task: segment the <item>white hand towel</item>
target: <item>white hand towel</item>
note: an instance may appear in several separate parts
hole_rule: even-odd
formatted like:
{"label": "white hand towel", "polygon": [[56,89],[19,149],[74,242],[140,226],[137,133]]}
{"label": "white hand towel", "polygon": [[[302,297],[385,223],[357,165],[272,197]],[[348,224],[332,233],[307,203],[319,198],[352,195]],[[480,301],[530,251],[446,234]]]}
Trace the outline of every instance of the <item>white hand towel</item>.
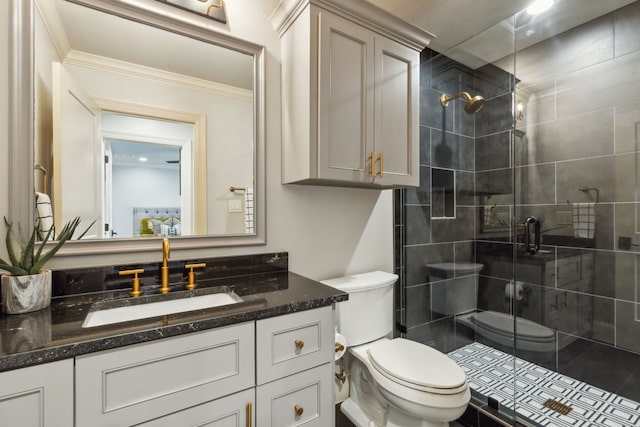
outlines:
{"label": "white hand towel", "polygon": [[[49,231],[53,226],[53,215],[51,201],[49,196],[44,193],[36,192],[36,203],[37,221],[38,227],[44,238]],[[55,236],[51,236],[52,238]]]}
{"label": "white hand towel", "polygon": [[254,226],[255,222],[254,217],[254,193],[252,187],[246,187],[244,196],[245,208],[245,231],[247,234],[251,234],[255,232],[255,228]]}
{"label": "white hand towel", "polygon": [[586,238],[593,239],[595,235],[595,203],[592,202],[588,203],[573,203],[573,221],[574,237],[579,238]]}

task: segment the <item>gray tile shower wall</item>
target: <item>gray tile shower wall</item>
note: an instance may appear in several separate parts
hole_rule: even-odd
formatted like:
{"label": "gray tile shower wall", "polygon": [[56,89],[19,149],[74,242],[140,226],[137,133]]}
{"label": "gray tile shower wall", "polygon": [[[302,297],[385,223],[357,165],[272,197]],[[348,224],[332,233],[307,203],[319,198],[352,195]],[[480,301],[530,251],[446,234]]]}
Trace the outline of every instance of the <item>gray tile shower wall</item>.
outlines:
{"label": "gray tile shower wall", "polygon": [[[447,352],[481,338],[455,320],[456,311],[468,308],[447,306],[448,293],[470,292],[475,309],[513,313],[556,330],[556,349],[535,354],[517,348],[518,356],[626,397],[640,401],[640,279],[640,202],[637,198],[640,122],[640,1],[517,53],[515,79],[503,69],[513,69],[514,58],[500,60],[501,69],[490,64],[474,70],[427,49],[421,54],[421,184],[419,188],[396,191],[396,267],[401,277],[397,305],[398,322],[406,328],[406,336]],[[456,170],[456,218],[436,219],[431,216],[431,167]],[[544,254],[515,256],[510,223],[532,215],[542,220]],[[444,262],[475,262],[483,265],[478,281],[431,277],[427,265]],[[595,230],[592,238],[575,237],[573,226],[573,203],[594,202]],[[458,99],[445,108],[438,103],[441,93],[454,94],[464,90],[487,98],[484,108],[473,116],[465,114]],[[527,292],[514,305],[505,295],[505,286],[515,277]],[[513,102],[523,102],[525,117],[513,127]]]}

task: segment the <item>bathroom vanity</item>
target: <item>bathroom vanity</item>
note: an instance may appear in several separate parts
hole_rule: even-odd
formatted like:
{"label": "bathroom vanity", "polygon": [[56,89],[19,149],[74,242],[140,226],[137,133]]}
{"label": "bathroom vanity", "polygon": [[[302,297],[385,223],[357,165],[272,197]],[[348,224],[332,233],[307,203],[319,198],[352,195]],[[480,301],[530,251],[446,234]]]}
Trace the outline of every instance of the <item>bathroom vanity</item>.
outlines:
{"label": "bathroom vanity", "polygon": [[297,424],[327,426],[333,422],[333,372],[334,348],[333,303],[348,299],[345,293],[287,271],[249,273],[245,276],[203,280],[200,286],[205,291],[224,282],[243,299],[240,303],[83,329],[82,324],[95,299],[87,296],[73,295],[55,298],[50,308],[35,313],[16,316],[0,316],[2,343],[0,361],[0,418],[9,425],[32,426],[73,426],[132,425],[157,426],[219,425],[276,426]]}

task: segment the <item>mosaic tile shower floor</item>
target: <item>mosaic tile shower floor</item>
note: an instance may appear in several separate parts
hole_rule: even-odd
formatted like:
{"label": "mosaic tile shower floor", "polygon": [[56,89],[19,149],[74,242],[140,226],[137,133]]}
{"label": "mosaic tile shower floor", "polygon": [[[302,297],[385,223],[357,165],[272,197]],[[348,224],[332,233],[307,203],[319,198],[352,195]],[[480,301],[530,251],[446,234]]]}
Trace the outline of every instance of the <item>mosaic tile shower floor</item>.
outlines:
{"label": "mosaic tile shower floor", "polygon": [[[621,427],[640,427],[640,404],[526,361],[479,343],[473,343],[449,353],[450,357],[458,363],[467,375],[472,393],[481,398],[491,397],[499,402],[503,411],[513,414],[514,408],[514,393],[513,374],[515,368],[517,373],[516,390],[516,414],[535,425],[554,427],[577,427],[586,426]],[[553,399],[573,408],[568,415],[563,415],[543,406],[546,399]]]}

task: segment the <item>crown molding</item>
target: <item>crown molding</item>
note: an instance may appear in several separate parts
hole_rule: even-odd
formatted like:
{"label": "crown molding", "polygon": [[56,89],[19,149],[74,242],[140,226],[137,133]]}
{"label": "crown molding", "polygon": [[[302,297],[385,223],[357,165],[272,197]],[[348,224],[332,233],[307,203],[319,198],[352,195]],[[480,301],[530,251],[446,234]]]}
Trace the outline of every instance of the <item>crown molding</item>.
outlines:
{"label": "crown molding", "polygon": [[246,99],[252,99],[254,93],[250,90],[244,89],[170,72],[104,57],[83,52],[73,50],[68,53],[63,62],[67,64],[95,69],[102,71],[126,75],[134,77],[177,86],[198,91],[202,91],[223,96]]}
{"label": "crown molding", "polygon": [[409,23],[364,0],[280,0],[270,17],[273,27],[281,37],[300,14],[304,12],[308,6],[318,7],[334,13],[417,50],[423,50],[435,36],[431,33]]}

